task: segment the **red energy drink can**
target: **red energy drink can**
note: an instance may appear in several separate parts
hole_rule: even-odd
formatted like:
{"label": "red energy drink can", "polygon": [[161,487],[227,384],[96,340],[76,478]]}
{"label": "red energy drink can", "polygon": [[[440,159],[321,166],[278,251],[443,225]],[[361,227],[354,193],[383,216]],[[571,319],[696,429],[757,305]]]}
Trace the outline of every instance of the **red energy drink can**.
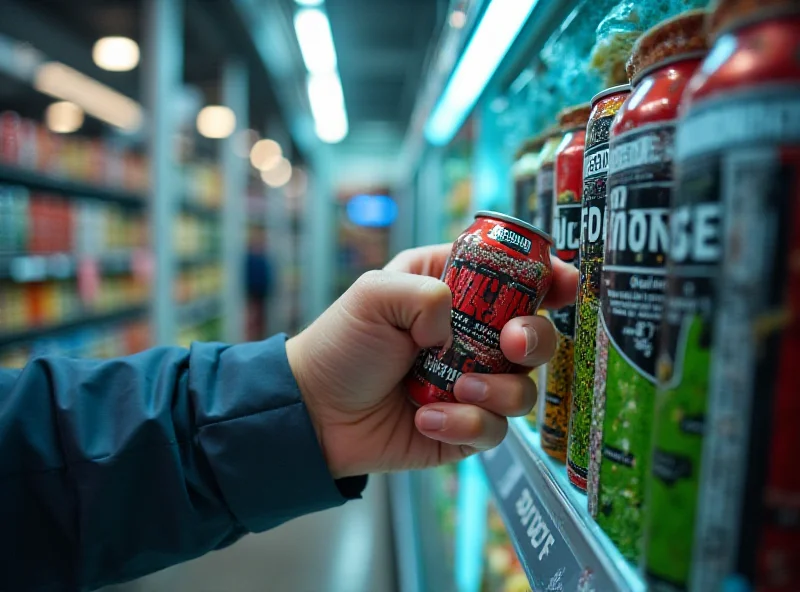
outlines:
{"label": "red energy drink can", "polygon": [[693,381],[708,394],[703,430],[702,462],[689,590],[696,591],[734,589],[762,592],[797,592],[800,588],[800,471],[796,462],[800,445],[800,195],[800,2],[793,0],[721,0],[710,18],[709,27],[714,43],[708,57],[691,80],[684,95],[676,138],[676,190],[673,196],[669,281],[681,281],[669,295],[697,298],[698,290],[708,289],[714,295],[709,333],[692,334],[698,323],[688,316],[677,348],[690,348],[679,374]]}
{"label": "red energy drink can", "polygon": [[481,211],[476,214],[474,222],[455,242],[442,278],[453,293],[452,323],[454,343],[448,348],[433,348],[422,351],[405,381],[411,399],[420,406],[436,402],[455,402],[453,391],[456,380],[464,373],[498,374],[511,372],[516,368],[500,351],[500,333],[505,324],[514,317],[535,315],[550,287],[553,273],[550,252],[552,240],[548,234],[523,221],[500,213]]}
{"label": "red energy drink can", "polygon": [[[581,203],[583,191],[583,161],[587,124],[591,109],[590,104],[583,104],[563,110],[559,117],[559,125],[564,134],[555,156],[555,197],[553,215],[554,252],[562,261],[578,266],[581,228]],[[546,387],[544,395],[544,411],[540,419],[541,447],[550,456],[562,462],[566,460],[573,377],[575,316],[576,306],[572,304],[555,311],[551,311],[550,315],[557,332],[557,348],[553,357],[546,367]]]}

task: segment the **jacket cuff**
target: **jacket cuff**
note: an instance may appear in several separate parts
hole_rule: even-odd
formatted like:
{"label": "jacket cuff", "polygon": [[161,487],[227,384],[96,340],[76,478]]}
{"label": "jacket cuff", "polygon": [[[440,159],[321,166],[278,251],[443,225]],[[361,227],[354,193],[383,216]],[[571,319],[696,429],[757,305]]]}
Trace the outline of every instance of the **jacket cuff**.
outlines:
{"label": "jacket cuff", "polygon": [[[285,350],[286,335],[278,335],[264,342],[230,346],[220,353],[218,344],[194,344],[191,351],[189,388],[192,394],[214,392],[213,401],[206,396],[196,407],[199,444],[204,452],[224,498],[236,520],[251,532],[263,531],[295,517],[337,506],[360,496],[366,484],[366,477],[335,481],[329,472],[307,409],[289,365]],[[217,363],[208,363],[215,357]]]}

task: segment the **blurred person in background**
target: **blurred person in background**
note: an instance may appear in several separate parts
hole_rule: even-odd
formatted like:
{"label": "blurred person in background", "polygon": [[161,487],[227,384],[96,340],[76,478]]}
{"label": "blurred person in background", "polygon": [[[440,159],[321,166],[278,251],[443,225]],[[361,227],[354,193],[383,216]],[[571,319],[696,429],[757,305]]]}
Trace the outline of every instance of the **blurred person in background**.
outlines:
{"label": "blurred person in background", "polygon": [[267,325],[266,308],[268,300],[273,294],[275,289],[275,276],[272,264],[267,249],[266,232],[260,228],[250,228],[248,236],[247,250],[245,260],[245,279],[247,303],[246,338],[251,341],[261,339],[265,336]]}
{"label": "blurred person in background", "polygon": [[[498,445],[507,433],[507,417],[527,415],[537,399],[535,384],[525,375],[462,375],[453,392],[460,403],[436,403],[418,409],[407,399],[402,383],[420,349],[445,344],[451,339],[451,292],[439,279],[451,248],[450,244],[403,252],[383,270],[367,273],[309,327],[289,340],[282,334],[262,342],[234,345],[196,343],[190,348],[157,348],[130,357],[101,361],[46,357],[32,360],[23,371],[0,371],[0,525],[0,590],[83,591],[138,577],[229,545],[247,533],[264,531],[299,516],[342,504],[361,495],[369,473],[423,468],[455,461]],[[557,342],[553,326],[545,317],[513,318],[501,332],[501,348],[508,359],[527,368],[542,365],[552,356]],[[554,260],[556,274],[545,305],[557,309],[576,298],[577,271]]]}

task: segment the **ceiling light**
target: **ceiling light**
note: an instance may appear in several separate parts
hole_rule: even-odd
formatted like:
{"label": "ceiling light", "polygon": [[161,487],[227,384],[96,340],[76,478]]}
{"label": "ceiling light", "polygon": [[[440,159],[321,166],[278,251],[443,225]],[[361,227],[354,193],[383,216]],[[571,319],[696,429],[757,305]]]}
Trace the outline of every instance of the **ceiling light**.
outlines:
{"label": "ceiling light", "polygon": [[269,187],[278,188],[284,186],[292,179],[292,167],[290,162],[286,158],[281,158],[277,165],[268,170],[261,172],[261,178]]}
{"label": "ceiling light", "polygon": [[320,140],[327,143],[337,143],[341,141],[347,136],[349,129],[347,116],[341,83],[338,75],[334,73],[325,75],[315,74],[310,75],[308,81],[308,92],[311,109],[315,124],[315,131]]}
{"label": "ceiling light", "polygon": [[429,142],[435,145],[444,145],[452,139],[472,110],[531,13],[538,0],[491,0],[463,54],[460,59],[425,127],[425,135]]}
{"label": "ceiling light", "polygon": [[329,20],[325,13],[318,9],[300,9],[294,17],[294,25],[298,42],[306,68],[311,73],[328,73],[336,71],[337,61]]}
{"label": "ceiling light", "polygon": [[462,10],[458,9],[453,11],[450,15],[449,19],[449,23],[452,28],[459,29],[463,28],[465,26],[467,19],[467,14]]}
{"label": "ceiling light", "polygon": [[99,67],[105,70],[117,72],[129,71],[134,69],[139,64],[140,56],[140,52],[138,44],[130,38],[116,36],[101,38],[95,43],[92,54],[95,64]]}
{"label": "ceiling light", "polygon": [[49,130],[55,133],[72,133],[80,129],[84,122],[84,111],[77,105],[71,102],[65,101],[53,103],[47,107],[45,115],[46,124]]}
{"label": "ceiling light", "polygon": [[250,152],[250,160],[253,167],[261,171],[269,170],[273,168],[281,162],[282,156],[282,150],[280,146],[276,141],[268,139],[258,141],[254,144]]}
{"label": "ceiling light", "polygon": [[198,114],[196,123],[198,132],[204,137],[214,139],[220,139],[229,137],[235,130],[236,126],[236,118],[234,113],[229,107],[217,105],[211,105],[203,108]]}
{"label": "ceiling light", "polygon": [[324,0],[295,0],[296,4],[303,6],[309,7],[322,6]]}
{"label": "ceiling light", "polygon": [[127,131],[135,131],[141,126],[143,117],[141,105],[128,97],[60,62],[45,62],[37,68],[34,78],[34,87],[38,91],[59,99],[72,102],[78,105],[87,113],[105,122]]}

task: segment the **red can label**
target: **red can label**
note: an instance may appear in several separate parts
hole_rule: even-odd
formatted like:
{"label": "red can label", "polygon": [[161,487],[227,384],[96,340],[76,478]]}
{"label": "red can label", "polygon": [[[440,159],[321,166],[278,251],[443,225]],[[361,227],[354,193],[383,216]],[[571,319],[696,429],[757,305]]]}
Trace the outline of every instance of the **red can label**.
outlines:
{"label": "red can label", "polygon": [[514,317],[534,314],[550,286],[552,272],[549,254],[549,242],[543,237],[522,227],[511,226],[508,222],[480,217],[457,241],[443,277],[453,294],[452,324],[453,330],[453,345],[447,349],[433,348],[421,353],[407,381],[411,396],[420,405],[438,401],[453,401],[452,392],[456,381],[463,373],[507,373],[514,367],[503,355],[500,349],[500,334],[505,324]]}

